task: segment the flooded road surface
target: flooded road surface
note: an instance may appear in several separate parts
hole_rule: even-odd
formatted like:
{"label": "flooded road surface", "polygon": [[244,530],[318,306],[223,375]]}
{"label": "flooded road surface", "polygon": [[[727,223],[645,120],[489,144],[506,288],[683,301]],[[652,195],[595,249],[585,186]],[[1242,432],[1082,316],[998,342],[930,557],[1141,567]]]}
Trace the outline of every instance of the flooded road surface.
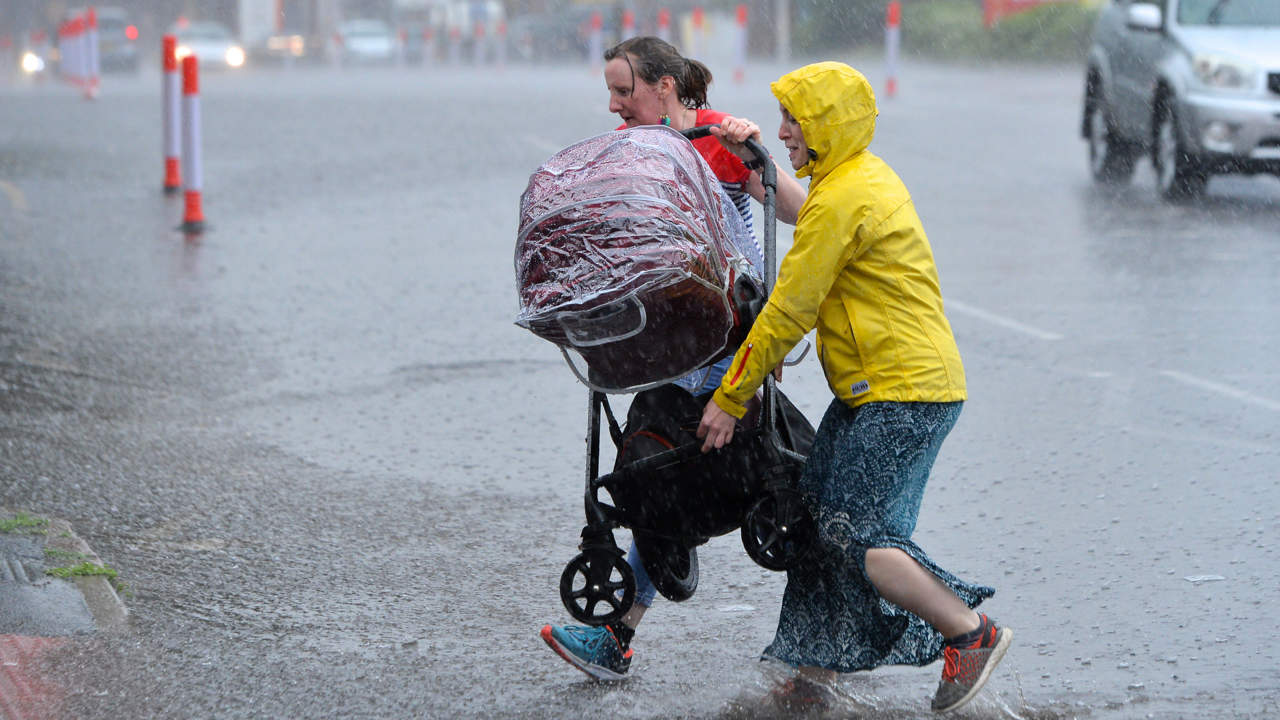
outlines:
{"label": "flooded road surface", "polygon": [[[581,531],[587,396],[552,346],[515,326],[514,247],[517,203],[531,170],[559,148],[616,126],[601,79],[584,68],[510,69],[503,71],[309,70],[209,75],[202,82],[205,234],[183,237],[181,200],[163,196],[158,76],[111,80],[93,103],[62,87],[0,87],[0,505],[67,518],[128,586],[129,632],[76,637],[45,668],[63,689],[66,717],[769,717],[759,703],[780,672],[757,659],[773,635],[784,579],[751,563],[734,533],[700,547],[700,588],[685,604],[658,601],[639,630],[629,681],[597,686],[554,656],[536,636],[541,624],[569,622],[556,588]],[[967,367],[970,401],[936,464],[915,539],[948,570],[998,589],[984,609],[1018,633],[1007,660],[962,718],[1264,718],[1280,713],[1275,637],[1280,516],[1280,322],[1280,183],[1273,178],[1214,178],[1203,202],[1181,206],[1158,202],[1148,163],[1127,188],[1092,187],[1078,130],[1082,81],[1079,68],[995,69],[905,65],[896,98],[883,100],[874,150],[906,180],[934,247],[950,317]],[[941,664],[844,677],[834,717],[925,718]],[[742,86],[725,77],[711,88],[712,106],[759,120],[775,155],[777,111],[766,84],[788,68],[753,66]],[[790,370],[782,388],[815,423],[830,397],[813,358]],[[881,88],[879,59],[853,60]]]}

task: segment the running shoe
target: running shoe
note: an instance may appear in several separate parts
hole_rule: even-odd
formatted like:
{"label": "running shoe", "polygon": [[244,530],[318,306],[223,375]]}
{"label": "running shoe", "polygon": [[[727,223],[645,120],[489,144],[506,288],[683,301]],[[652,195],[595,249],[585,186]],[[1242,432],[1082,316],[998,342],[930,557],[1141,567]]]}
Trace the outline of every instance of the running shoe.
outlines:
{"label": "running shoe", "polygon": [[775,711],[788,715],[799,716],[824,713],[833,706],[831,690],[819,683],[800,676],[795,676],[775,686],[769,695],[768,702]]}
{"label": "running shoe", "polygon": [[944,665],[941,679],[931,708],[936,712],[946,712],[957,709],[971,700],[988,680],[992,671],[1004,656],[1013,638],[1013,630],[998,627],[984,615],[980,615],[981,622],[977,639],[963,645],[946,644],[943,651]]}
{"label": "running shoe", "polygon": [[607,627],[545,625],[540,632],[542,639],[565,660],[590,676],[599,680],[614,681],[624,679],[631,662],[633,651],[629,648],[624,650],[612,630]]}

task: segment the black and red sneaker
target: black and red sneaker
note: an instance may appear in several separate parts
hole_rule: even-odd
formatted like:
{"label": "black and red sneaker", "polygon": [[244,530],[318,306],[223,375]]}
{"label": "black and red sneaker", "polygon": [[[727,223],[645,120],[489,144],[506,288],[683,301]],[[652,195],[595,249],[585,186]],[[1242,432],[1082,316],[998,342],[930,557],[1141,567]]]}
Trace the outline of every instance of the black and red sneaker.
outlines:
{"label": "black and red sneaker", "polygon": [[943,650],[944,666],[941,679],[931,708],[936,712],[946,712],[957,709],[970,701],[980,690],[989,678],[992,671],[1004,656],[1012,641],[1013,633],[1012,629],[999,627],[985,615],[980,614],[980,625],[978,630],[946,643]]}

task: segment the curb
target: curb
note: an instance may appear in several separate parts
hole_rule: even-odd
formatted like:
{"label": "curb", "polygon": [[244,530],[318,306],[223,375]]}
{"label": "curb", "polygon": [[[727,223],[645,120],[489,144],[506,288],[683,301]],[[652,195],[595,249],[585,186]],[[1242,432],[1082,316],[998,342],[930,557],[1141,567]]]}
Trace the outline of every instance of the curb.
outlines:
{"label": "curb", "polygon": [[[96,628],[101,631],[113,631],[125,628],[129,612],[109,580],[103,576],[92,576],[74,576],[68,579],[77,588],[90,612]],[[44,547],[82,555],[86,561],[104,567],[102,560],[84,540],[74,533],[69,521],[31,513],[33,516],[46,517],[48,524],[46,528]],[[14,511],[0,506],[0,517],[13,515]]]}
{"label": "curb", "polygon": [[[95,623],[100,630],[117,630],[124,627],[128,616],[128,611],[108,579],[102,576],[76,576],[71,579],[80,591],[94,619]],[[103,567],[103,562],[84,540],[76,535],[67,521],[50,517],[46,547],[83,554],[90,562]]]}

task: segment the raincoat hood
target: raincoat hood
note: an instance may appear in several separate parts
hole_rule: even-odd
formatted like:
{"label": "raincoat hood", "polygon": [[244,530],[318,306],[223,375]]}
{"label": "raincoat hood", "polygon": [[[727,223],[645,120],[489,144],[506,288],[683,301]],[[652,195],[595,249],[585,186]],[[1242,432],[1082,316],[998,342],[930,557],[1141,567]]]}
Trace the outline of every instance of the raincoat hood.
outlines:
{"label": "raincoat hood", "polygon": [[837,62],[822,62],[802,67],[784,75],[771,85],[771,90],[780,103],[800,123],[807,145],[817,156],[795,172],[797,177],[813,176],[815,180],[821,179],[841,163],[866,149],[872,140],[878,111],[873,90],[867,79],[859,72],[846,64]]}

